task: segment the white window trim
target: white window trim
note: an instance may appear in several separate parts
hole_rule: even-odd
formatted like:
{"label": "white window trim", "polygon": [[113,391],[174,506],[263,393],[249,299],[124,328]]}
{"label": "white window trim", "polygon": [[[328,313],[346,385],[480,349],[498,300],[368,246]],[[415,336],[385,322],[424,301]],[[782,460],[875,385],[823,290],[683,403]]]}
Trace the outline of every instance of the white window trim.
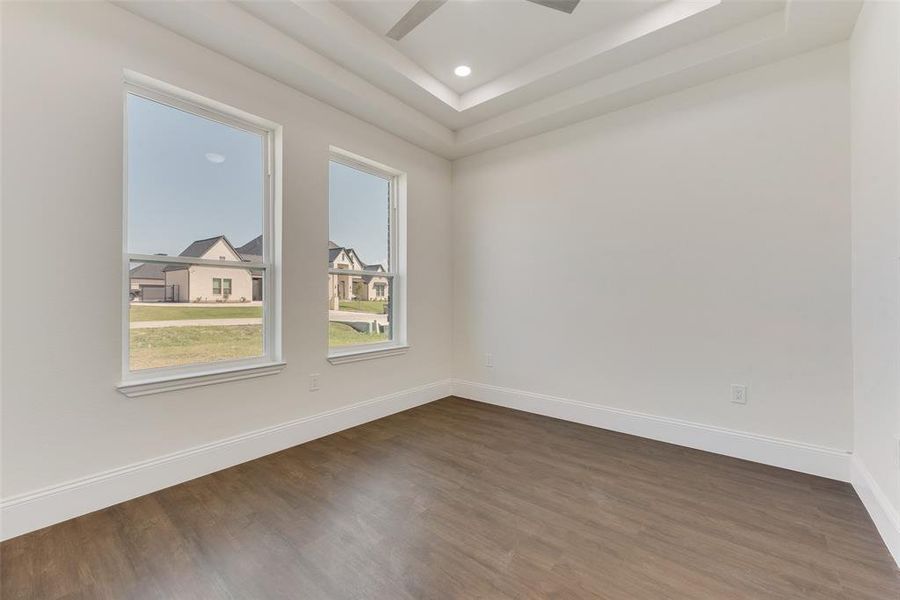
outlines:
{"label": "white window trim", "polygon": [[[133,397],[279,373],[286,366],[282,359],[281,304],[282,285],[281,276],[282,189],[281,174],[282,154],[282,127],[275,123],[127,69],[124,74],[123,111],[125,118],[123,132],[123,265],[121,381],[116,388],[126,396]],[[165,263],[223,265],[222,261],[180,257],[133,254],[128,252],[127,101],[130,93],[234,127],[263,135],[265,140],[265,184],[263,210],[263,263],[239,263],[241,268],[252,268],[264,271],[263,334],[264,351],[263,356],[247,359],[131,371],[129,367],[129,352],[130,266],[132,261]]]}
{"label": "white window trim", "polygon": [[[403,354],[410,348],[407,333],[407,315],[406,238],[407,232],[406,223],[407,175],[403,172],[346,150],[332,146],[330,150],[330,160],[361,171],[386,179],[390,182],[389,236],[389,259],[388,272],[378,274],[390,280],[391,308],[390,322],[392,333],[392,341],[335,348],[329,348],[327,358],[330,363],[335,365]],[[340,274],[344,275],[356,273],[345,269]]]}

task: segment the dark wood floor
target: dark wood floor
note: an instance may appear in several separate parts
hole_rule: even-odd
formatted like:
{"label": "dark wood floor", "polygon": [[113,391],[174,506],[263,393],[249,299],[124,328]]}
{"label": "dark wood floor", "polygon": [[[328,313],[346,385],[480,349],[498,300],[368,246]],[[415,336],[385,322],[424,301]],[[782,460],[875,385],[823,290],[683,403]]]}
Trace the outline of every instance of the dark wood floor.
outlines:
{"label": "dark wood floor", "polygon": [[900,576],[858,498],[847,484],[460,399],[448,398],[20,537],[0,545],[3,600],[22,598],[202,598],[402,599],[407,598],[560,598],[659,599],[825,598],[897,600],[900,596]]}

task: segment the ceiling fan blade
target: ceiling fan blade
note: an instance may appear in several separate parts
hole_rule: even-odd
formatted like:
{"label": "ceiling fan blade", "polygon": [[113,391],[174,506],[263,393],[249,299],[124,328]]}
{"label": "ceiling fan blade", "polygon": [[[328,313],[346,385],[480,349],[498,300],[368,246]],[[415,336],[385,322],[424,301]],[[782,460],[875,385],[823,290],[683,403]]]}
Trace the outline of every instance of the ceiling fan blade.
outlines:
{"label": "ceiling fan blade", "polygon": [[448,0],[419,0],[413,6],[387,33],[387,37],[398,41],[420,24]]}
{"label": "ceiling fan blade", "polygon": [[564,12],[570,14],[574,11],[580,0],[527,0],[533,3]]}

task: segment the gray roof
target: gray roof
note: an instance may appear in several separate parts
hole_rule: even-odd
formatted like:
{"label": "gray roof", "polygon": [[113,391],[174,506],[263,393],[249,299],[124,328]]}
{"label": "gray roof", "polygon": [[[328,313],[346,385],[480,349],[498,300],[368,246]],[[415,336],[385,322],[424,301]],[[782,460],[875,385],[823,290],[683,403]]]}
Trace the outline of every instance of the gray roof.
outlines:
{"label": "gray roof", "polygon": [[[199,258],[201,257],[220,240],[224,241],[235,254],[244,261],[249,262],[262,262],[262,237],[261,235],[237,249],[232,245],[226,236],[222,235],[218,235],[213,237],[192,242],[185,250],[180,253],[180,256]],[[180,270],[186,268],[184,265],[171,265],[162,270],[169,271]]]}
{"label": "gray roof", "polygon": [[[221,239],[237,254],[237,252],[227,238],[223,235],[213,236],[213,237],[192,242],[185,250],[181,252],[179,256],[196,258],[200,258]],[[188,265],[176,264],[165,265],[162,270],[165,272],[184,270],[188,268]]]}
{"label": "gray roof", "polygon": [[221,239],[226,239],[224,235],[220,235],[209,238],[194,241],[180,253],[180,256],[200,258],[217,242]]}
{"label": "gray roof", "polygon": [[[364,270],[368,271],[379,272],[385,272],[384,267],[380,264],[374,264],[370,265],[364,265]],[[361,278],[365,283],[369,283],[374,277],[374,276],[362,276]]]}
{"label": "gray roof", "polygon": [[130,269],[130,278],[153,279],[165,280],[164,272],[165,264],[159,263],[145,263]]}
{"label": "gray roof", "polygon": [[[180,255],[185,257],[200,258],[221,239],[245,262],[262,262],[262,234],[237,249],[236,250],[224,234],[192,242]],[[130,269],[130,278],[159,279],[165,279],[165,272],[188,269],[188,265],[176,264],[146,263]]]}
{"label": "gray roof", "polygon": [[[341,252],[344,251],[355,256],[357,260],[361,265],[363,270],[371,271],[384,272],[385,270],[381,264],[365,264],[353,248],[340,246],[329,240],[328,246],[329,250],[329,266],[333,263]],[[366,281],[370,280],[370,276],[362,278]]]}
{"label": "gray roof", "polygon": [[262,240],[262,234],[242,246],[236,248],[237,253],[241,255],[244,260],[260,260],[263,253]]}

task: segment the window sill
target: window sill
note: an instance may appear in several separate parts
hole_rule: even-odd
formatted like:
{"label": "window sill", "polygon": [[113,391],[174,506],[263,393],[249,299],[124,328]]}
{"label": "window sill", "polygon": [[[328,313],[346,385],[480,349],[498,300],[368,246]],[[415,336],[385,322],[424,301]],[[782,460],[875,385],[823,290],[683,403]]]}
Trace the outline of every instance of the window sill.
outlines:
{"label": "window sill", "polygon": [[327,359],[331,364],[336,365],[375,359],[385,357],[405,354],[409,350],[409,345],[397,345],[388,347],[341,352],[330,354]]}
{"label": "window sill", "polygon": [[140,381],[120,383],[117,387],[118,391],[128,397],[135,397],[215,384],[276,374],[282,371],[286,365],[283,361],[263,364],[224,369],[179,376],[170,376]]}

